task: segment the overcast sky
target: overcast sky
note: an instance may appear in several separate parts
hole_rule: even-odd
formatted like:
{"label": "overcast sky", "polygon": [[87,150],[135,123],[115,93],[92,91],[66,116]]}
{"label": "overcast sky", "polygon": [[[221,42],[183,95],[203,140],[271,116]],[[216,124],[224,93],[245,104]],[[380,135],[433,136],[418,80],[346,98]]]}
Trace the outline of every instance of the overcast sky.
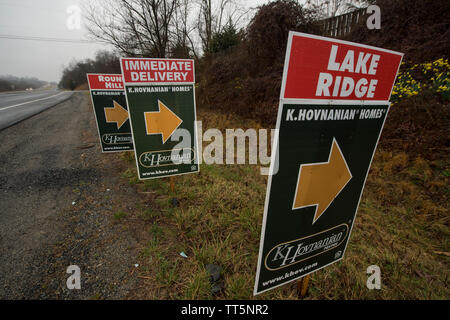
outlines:
{"label": "overcast sky", "polygon": [[[103,44],[76,42],[67,43],[52,41],[42,41],[18,39],[10,39],[14,37],[37,37],[80,40],[86,40],[87,33],[82,20],[80,29],[69,29],[66,24],[70,15],[67,11],[70,6],[75,5],[81,7],[81,3],[85,0],[0,0],[0,75],[6,75],[36,77],[43,80],[59,82],[63,68],[75,59],[93,58],[97,50],[104,49],[113,49]],[[269,0],[243,0],[246,6],[253,7],[269,2]]]}

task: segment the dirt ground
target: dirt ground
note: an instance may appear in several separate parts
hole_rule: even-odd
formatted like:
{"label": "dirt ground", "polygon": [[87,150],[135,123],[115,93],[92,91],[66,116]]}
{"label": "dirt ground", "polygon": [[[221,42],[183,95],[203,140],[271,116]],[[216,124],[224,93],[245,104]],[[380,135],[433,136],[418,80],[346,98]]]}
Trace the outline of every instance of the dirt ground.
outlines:
{"label": "dirt ground", "polygon": [[[0,299],[123,299],[129,295],[131,288],[135,288],[137,279],[135,271],[136,243],[132,233],[114,219],[114,210],[125,196],[133,204],[133,191],[129,188],[124,188],[118,183],[119,177],[115,172],[118,158],[114,155],[101,153],[88,93],[75,93],[72,98],[44,112],[0,132]],[[69,290],[65,284],[70,274],[66,273],[68,265],[78,265],[81,270],[81,290]]]}

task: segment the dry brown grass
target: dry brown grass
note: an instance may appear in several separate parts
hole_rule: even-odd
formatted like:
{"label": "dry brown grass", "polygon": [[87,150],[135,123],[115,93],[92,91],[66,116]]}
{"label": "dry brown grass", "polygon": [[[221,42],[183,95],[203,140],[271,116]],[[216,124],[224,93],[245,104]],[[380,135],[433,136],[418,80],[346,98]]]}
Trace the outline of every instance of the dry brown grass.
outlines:
{"label": "dry brown grass", "polygon": [[[174,194],[169,193],[169,178],[140,181],[136,179],[135,164],[131,153],[125,153],[121,156],[128,169],[123,173],[124,183],[129,184],[142,196],[137,211],[127,213],[121,222],[138,231],[142,248],[138,258],[142,287],[134,292],[130,298],[169,299],[298,299],[294,282],[255,297],[252,294],[256,269],[267,177],[260,175],[258,165],[201,165],[201,173],[175,177],[176,189]],[[449,299],[449,264],[448,191],[449,160],[445,158],[429,162],[415,155],[379,149],[375,156],[362,199],[345,258],[340,262],[312,274],[308,299]],[[205,128],[235,128],[258,127],[257,123],[249,123],[245,120],[229,115],[199,110],[198,115]],[[211,287],[205,267],[209,263],[219,264],[223,269],[224,291],[212,296]],[[369,290],[366,286],[367,277],[366,268],[374,264],[381,268],[382,290]],[[174,195],[180,200],[180,207],[173,207],[169,201]],[[185,252],[189,258],[182,258],[179,252]]]}

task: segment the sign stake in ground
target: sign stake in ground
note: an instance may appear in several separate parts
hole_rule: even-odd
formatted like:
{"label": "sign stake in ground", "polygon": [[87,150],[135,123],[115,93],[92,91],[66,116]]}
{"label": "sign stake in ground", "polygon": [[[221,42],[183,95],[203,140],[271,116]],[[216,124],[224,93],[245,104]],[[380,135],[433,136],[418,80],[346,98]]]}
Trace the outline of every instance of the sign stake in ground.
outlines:
{"label": "sign stake in ground", "polygon": [[[135,151],[135,155],[139,179],[148,179],[199,172],[197,140],[195,98],[194,87],[195,82],[194,73],[194,61],[189,59],[121,58],[121,65]],[[173,179],[170,180],[171,191],[174,192]]]}
{"label": "sign stake in ground", "polygon": [[128,120],[128,113],[122,78],[121,74],[87,74],[88,82],[90,90],[91,100],[93,107],[97,125],[102,152],[108,152],[131,151],[133,147],[130,124]]}
{"label": "sign stake in ground", "polygon": [[[300,298],[306,294],[310,274],[342,259],[346,250],[366,179],[389,108],[389,99],[403,54],[392,51],[354,43],[295,32],[290,32],[287,47],[276,127],[277,131],[272,150],[271,169],[268,181],[254,293],[258,294],[295,280],[302,279],[298,286]],[[273,174],[274,168],[278,168],[277,174]]]}
{"label": "sign stake in ground", "polygon": [[170,189],[171,193],[174,193],[175,189],[174,188],[174,178],[172,175],[170,178]]}
{"label": "sign stake in ground", "polygon": [[308,291],[309,286],[310,274],[308,274],[300,279],[297,284],[297,291],[300,298],[303,299],[306,295]]}

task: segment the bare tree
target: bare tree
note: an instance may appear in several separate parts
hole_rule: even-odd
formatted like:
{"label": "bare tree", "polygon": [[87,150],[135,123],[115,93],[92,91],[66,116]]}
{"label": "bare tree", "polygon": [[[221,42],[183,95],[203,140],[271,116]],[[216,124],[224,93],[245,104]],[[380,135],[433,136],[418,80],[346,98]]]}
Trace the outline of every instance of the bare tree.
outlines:
{"label": "bare tree", "polygon": [[215,34],[221,32],[226,25],[231,24],[237,29],[240,22],[250,10],[246,8],[237,0],[106,0],[96,0],[85,6],[85,18],[88,22],[88,30],[93,38],[113,45],[119,51],[129,56],[145,56],[160,57],[175,56],[180,57],[193,56],[198,59],[198,48],[199,44],[205,53],[210,52],[211,42]]}
{"label": "bare tree", "polygon": [[179,57],[183,56],[185,57],[193,55],[198,60],[198,56],[195,42],[194,33],[196,31],[196,27],[195,23],[192,23],[191,14],[193,10],[193,6],[190,0],[179,0],[179,4],[175,12],[175,16],[174,23],[175,28],[174,32],[176,40],[171,49],[171,55],[175,57]]}
{"label": "bare tree", "polygon": [[237,0],[198,0],[200,12],[197,22],[197,26],[198,34],[201,40],[203,49],[206,53],[210,52],[211,46],[211,41],[214,35],[215,34],[221,32],[226,25],[232,24],[233,27],[237,27],[241,19],[248,13],[250,9],[245,9]]}
{"label": "bare tree", "polygon": [[122,53],[131,56],[141,56],[166,57],[174,34],[174,21],[180,0],[116,0],[112,1],[97,1],[93,4],[88,5],[84,11],[87,13],[85,17],[89,23],[88,29],[93,38],[111,44]]}

